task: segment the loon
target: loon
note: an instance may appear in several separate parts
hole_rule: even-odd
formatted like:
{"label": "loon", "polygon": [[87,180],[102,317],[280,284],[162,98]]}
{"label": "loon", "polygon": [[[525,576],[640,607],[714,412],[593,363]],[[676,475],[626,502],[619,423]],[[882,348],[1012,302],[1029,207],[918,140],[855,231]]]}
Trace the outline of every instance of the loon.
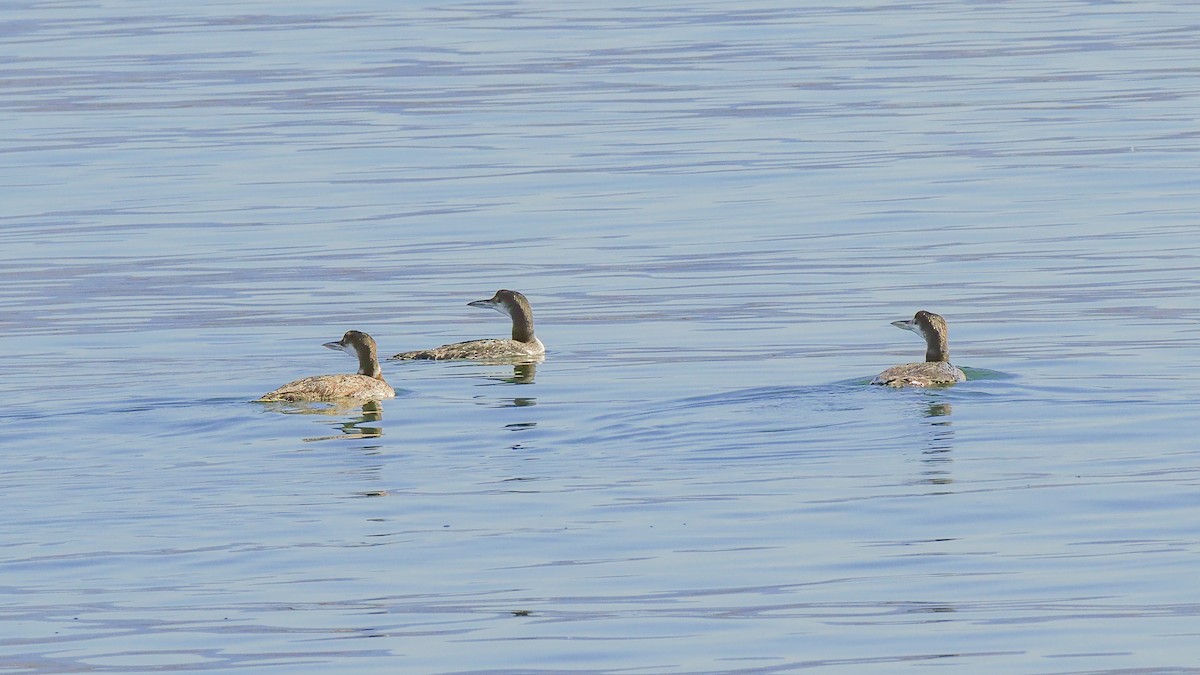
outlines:
{"label": "loon", "polygon": [[358,358],[359,366],[357,374],[320,375],[296,380],[262,396],[258,401],[263,402],[286,401],[291,402],[302,401],[311,402],[349,399],[372,400],[395,397],[395,390],[384,381],[377,358],[376,343],[368,334],[354,330],[347,331],[339,342],[324,343],[324,347],[345,352]]}
{"label": "loon", "polygon": [[470,302],[467,306],[491,308],[512,318],[512,339],[483,339],[450,344],[430,349],[405,352],[392,356],[389,360],[427,360],[541,358],[545,352],[545,347],[535,335],[532,309],[526,297],[519,292],[501,289],[491,299]]}
{"label": "loon", "polygon": [[892,321],[893,326],[914,332],[926,339],[927,349],[924,362],[904,364],[886,369],[872,380],[870,384],[896,387],[912,386],[923,387],[948,385],[967,380],[963,371],[949,363],[948,332],[946,321],[939,315],[923,310],[917,312],[912,320]]}

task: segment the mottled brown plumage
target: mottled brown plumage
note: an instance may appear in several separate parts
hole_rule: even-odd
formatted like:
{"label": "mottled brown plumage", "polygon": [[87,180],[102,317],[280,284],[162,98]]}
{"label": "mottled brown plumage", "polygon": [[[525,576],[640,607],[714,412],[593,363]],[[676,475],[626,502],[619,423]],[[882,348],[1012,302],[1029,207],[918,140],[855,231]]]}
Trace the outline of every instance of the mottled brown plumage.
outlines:
{"label": "mottled brown plumage", "polygon": [[468,306],[491,308],[512,318],[512,339],[484,339],[449,344],[434,348],[400,353],[389,358],[392,360],[440,360],[463,359],[483,360],[500,359],[539,359],[545,354],[545,348],[534,332],[533,314],[529,302],[521,293],[508,290],[498,290],[491,299],[469,302]]}
{"label": "mottled brown plumage", "polygon": [[395,397],[395,390],[384,381],[377,357],[376,343],[370,336],[359,331],[352,330],[345,333],[341,341],[325,343],[325,347],[346,352],[357,357],[359,364],[358,373],[313,376],[290,382],[262,396],[258,401],[266,402],[279,401],[331,401],[348,399],[363,400],[375,400]]}
{"label": "mottled brown plumage", "polygon": [[911,363],[888,368],[873,379],[870,384],[896,387],[915,386],[921,387],[949,385],[967,380],[965,373],[949,363],[948,327],[942,316],[923,310],[917,312],[912,320],[891,322],[897,327],[915,332],[924,338],[927,346],[925,363]]}

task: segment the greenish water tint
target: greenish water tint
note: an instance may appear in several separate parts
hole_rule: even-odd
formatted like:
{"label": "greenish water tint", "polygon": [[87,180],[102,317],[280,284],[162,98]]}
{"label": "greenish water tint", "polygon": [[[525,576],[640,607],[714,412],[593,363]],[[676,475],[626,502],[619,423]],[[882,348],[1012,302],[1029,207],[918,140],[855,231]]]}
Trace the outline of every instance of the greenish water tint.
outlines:
{"label": "greenish water tint", "polygon": [[[0,216],[0,464],[6,507],[0,517],[0,669],[16,672],[888,672],[929,668],[1012,673],[1194,670],[1199,628],[1200,466],[1192,375],[1200,363],[1200,259],[1195,55],[1200,9],[1189,3],[850,3],[804,6],[765,0],[746,3],[420,4],[99,5],[16,2],[0,21],[5,207]],[[504,287],[529,296],[548,355],[542,364],[383,362],[398,398],[367,406],[274,406],[249,401],[298,376],[353,370],[348,358],[320,347],[352,328],[371,333],[383,354],[508,333],[503,319],[465,306]],[[920,358],[921,344],[888,324],[924,308],[949,321],[952,356],[969,381],[937,390],[891,390],[864,384],[886,367]]]}

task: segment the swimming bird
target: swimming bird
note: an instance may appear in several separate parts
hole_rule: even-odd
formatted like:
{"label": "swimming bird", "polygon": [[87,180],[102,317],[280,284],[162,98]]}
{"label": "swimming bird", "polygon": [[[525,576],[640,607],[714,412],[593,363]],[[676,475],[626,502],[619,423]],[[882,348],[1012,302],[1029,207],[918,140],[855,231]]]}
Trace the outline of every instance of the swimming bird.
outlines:
{"label": "swimming bird", "polygon": [[258,401],[266,402],[279,401],[332,401],[348,399],[375,400],[395,397],[395,390],[384,381],[378,361],[376,343],[368,334],[354,330],[346,331],[341,341],[325,343],[324,347],[345,352],[357,358],[359,365],[357,374],[323,375],[303,378],[286,384],[273,391],[263,395]]}
{"label": "swimming bird", "polygon": [[493,309],[512,318],[512,339],[483,339],[449,344],[430,349],[405,352],[394,355],[389,359],[397,360],[502,359],[525,358],[537,358],[544,355],[545,347],[535,335],[532,309],[526,297],[519,292],[501,289],[491,299],[469,302],[468,306]]}
{"label": "swimming bird", "polygon": [[894,326],[917,333],[925,339],[927,346],[925,362],[905,364],[888,368],[873,379],[870,384],[896,387],[913,386],[923,387],[948,385],[967,380],[963,371],[949,363],[948,332],[946,321],[939,315],[923,310],[917,312],[913,319],[891,322]]}

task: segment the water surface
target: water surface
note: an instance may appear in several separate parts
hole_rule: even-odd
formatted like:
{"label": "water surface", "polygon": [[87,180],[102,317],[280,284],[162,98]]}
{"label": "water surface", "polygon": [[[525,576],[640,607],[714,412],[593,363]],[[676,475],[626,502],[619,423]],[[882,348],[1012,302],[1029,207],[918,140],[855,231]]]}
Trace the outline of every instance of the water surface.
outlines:
{"label": "water surface", "polygon": [[[1193,371],[1200,363],[1200,244],[1196,238],[1198,9],[1187,3],[727,3],[686,0],[653,7],[618,3],[320,4],[14,2],[0,22],[5,207],[0,215],[0,442],[4,491],[0,668],[15,672],[889,672],[931,668],[999,672],[1190,671],[1200,660],[1200,597],[1194,589],[1200,531]],[[297,376],[351,370],[351,360],[319,347],[352,327],[372,334],[386,353],[506,333],[503,317],[465,306],[504,286],[530,296],[549,355],[543,364],[385,363],[399,396],[376,407],[318,410],[250,404],[251,399]],[[935,310],[950,321],[952,357],[973,379],[947,390],[891,391],[862,384],[885,367],[921,357],[921,344],[888,322]]]}

